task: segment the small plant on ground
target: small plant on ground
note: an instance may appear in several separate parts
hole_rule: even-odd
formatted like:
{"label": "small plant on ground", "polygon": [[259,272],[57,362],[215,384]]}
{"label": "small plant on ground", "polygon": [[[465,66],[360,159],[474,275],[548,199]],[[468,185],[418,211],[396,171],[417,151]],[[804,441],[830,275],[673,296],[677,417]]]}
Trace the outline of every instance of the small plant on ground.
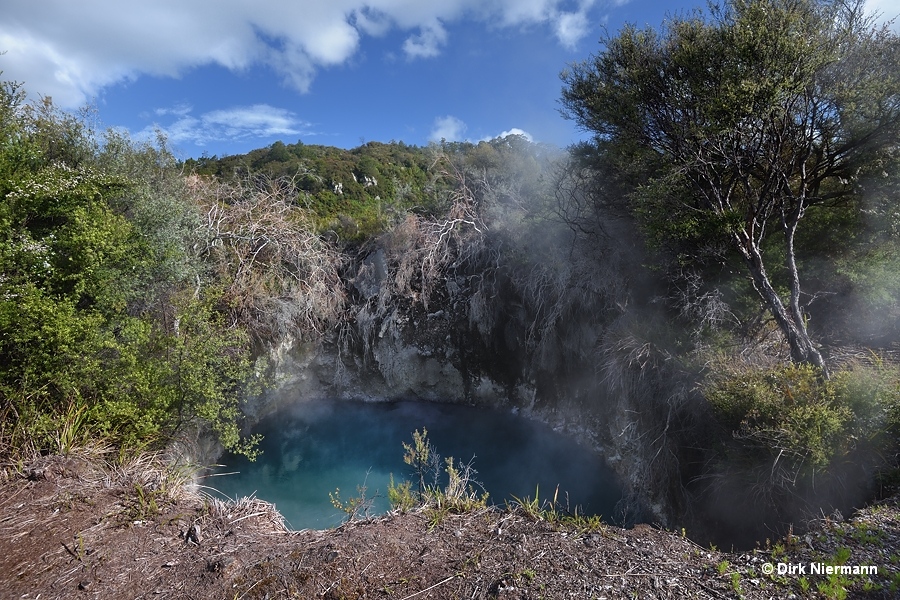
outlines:
{"label": "small plant on ground", "polygon": [[539,486],[537,486],[535,490],[535,495],[533,498],[526,496],[522,498],[513,495],[514,504],[526,514],[530,518],[536,521],[543,520],[542,506],[539,497]]}
{"label": "small plant on ground", "polygon": [[407,480],[396,484],[391,473],[388,488],[388,497],[391,507],[404,512],[413,509],[417,504],[417,499],[411,489],[413,483]]}
{"label": "small plant on ground", "polygon": [[844,575],[832,574],[827,576],[827,580],[817,585],[817,589],[829,600],[844,600],[848,597],[846,587],[851,583]]}
{"label": "small plant on ground", "polygon": [[743,596],[741,585],[741,574],[736,571],[730,573],[731,588],[739,597]]}
{"label": "small plant on ground", "polygon": [[421,434],[417,429],[413,433],[413,444],[403,442],[404,454],[404,462],[412,468],[418,480],[418,491],[421,496],[426,490],[426,480],[430,474],[436,483],[438,475],[440,458],[427,438],[427,429],[423,428]]}
{"label": "small plant on ground", "polygon": [[[477,472],[472,466],[471,461],[467,463],[459,461],[454,464],[453,456],[446,459],[445,472],[449,481],[442,491],[436,492],[457,512],[466,512],[483,508],[487,505],[488,495],[483,486],[476,478]],[[481,488],[482,494],[477,493],[476,488]]]}
{"label": "small plant on ground", "polygon": [[560,522],[565,525],[573,528],[577,531],[582,533],[601,532],[608,526],[600,515],[585,515],[576,513],[572,515],[563,515]]}
{"label": "small plant on ground", "polygon": [[895,572],[892,576],[889,586],[890,591],[895,594],[900,592],[900,572]]}
{"label": "small plant on ground", "polygon": [[[441,477],[440,458],[427,438],[427,430],[423,429],[421,434],[417,429],[413,434],[413,444],[402,443],[405,451],[404,462],[411,466],[419,484],[418,492],[412,492],[412,482],[408,481],[396,484],[392,474],[388,490],[388,497],[394,509],[409,510],[418,505],[430,510],[429,523],[431,527],[437,526],[449,513],[462,513],[480,509],[487,506],[488,495],[483,486],[476,478],[477,472],[470,463],[464,463],[449,456],[444,462],[443,473],[448,479],[444,488],[439,485]],[[478,487],[483,492],[478,493]],[[428,480],[433,481],[429,486]]]}
{"label": "small plant on ground", "polygon": [[[851,579],[845,575],[837,573],[828,575],[826,580],[817,585],[817,590],[830,600],[845,600],[847,597],[847,588],[852,585]],[[851,549],[844,547],[840,547],[835,552],[831,559],[827,562],[829,565],[838,566],[846,564],[851,556]]]}
{"label": "small plant on ground", "polygon": [[567,500],[564,507],[560,502],[558,485],[552,499],[541,502],[539,495],[539,487],[537,485],[534,498],[527,496],[523,498],[513,496],[513,506],[524,512],[526,516],[536,521],[544,521],[553,525],[560,525],[574,529],[580,533],[585,533],[602,531],[607,526],[600,515],[588,515],[580,513],[577,505],[573,511],[569,509]]}
{"label": "small plant on ground", "polygon": [[883,546],[886,535],[883,530],[873,528],[865,523],[859,523],[855,528],[852,534],[853,539],[862,544],[870,544],[879,546]]}
{"label": "small plant on ground", "polygon": [[357,486],[357,495],[349,498],[345,500],[341,498],[340,488],[336,488],[334,492],[329,492],[329,497],[332,505],[346,514],[348,521],[354,521],[363,518],[368,519],[374,502],[374,497],[367,497],[368,486],[364,483]]}
{"label": "small plant on ground", "polygon": [[134,499],[127,513],[129,520],[134,521],[141,521],[149,519],[156,516],[160,513],[160,509],[156,499],[161,495],[158,490],[145,489],[145,487],[137,483],[134,486],[135,494]]}

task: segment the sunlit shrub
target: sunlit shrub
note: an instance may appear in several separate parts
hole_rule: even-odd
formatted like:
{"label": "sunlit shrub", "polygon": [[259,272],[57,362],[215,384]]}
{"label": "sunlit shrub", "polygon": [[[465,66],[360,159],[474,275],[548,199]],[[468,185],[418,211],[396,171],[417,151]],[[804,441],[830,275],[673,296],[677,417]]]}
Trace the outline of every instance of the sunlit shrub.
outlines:
{"label": "sunlit shrub", "polygon": [[[406,480],[398,484],[391,475],[388,491],[388,498],[393,509],[405,511],[418,507],[424,508],[430,512],[430,520],[433,526],[449,513],[463,513],[487,507],[488,494],[484,489],[483,484],[476,479],[477,473],[470,462],[455,461],[453,457],[449,457],[444,460],[442,469],[440,457],[427,437],[428,432],[424,427],[421,433],[417,430],[413,434],[413,444],[403,443],[405,463],[410,466],[418,481],[418,491],[413,491],[413,482]],[[447,483],[443,487],[439,484],[443,474],[447,476]],[[482,494],[477,493],[476,488],[482,489]]]}
{"label": "sunlit shrub", "polygon": [[793,485],[835,465],[859,451],[887,456],[896,444],[897,416],[900,409],[900,374],[897,369],[876,364],[872,366],[857,365],[837,372],[829,379],[825,379],[819,370],[809,365],[789,365],[766,369],[733,370],[712,375],[705,386],[705,394],[720,422],[732,436],[726,443],[723,470],[768,470],[769,484],[776,487]]}
{"label": "sunlit shrub", "polygon": [[246,330],[229,319],[222,307],[223,283],[212,278],[196,250],[201,213],[189,197],[180,170],[162,142],[157,146],[135,144],[120,134],[108,133],[101,148],[98,136],[82,118],[57,111],[49,100],[27,105],[15,86],[0,84],[0,451],[4,456],[24,452],[67,452],[86,442],[111,444],[123,453],[161,446],[186,429],[209,429],[226,448],[252,454],[253,439],[241,438],[239,403],[250,379],[249,344]]}

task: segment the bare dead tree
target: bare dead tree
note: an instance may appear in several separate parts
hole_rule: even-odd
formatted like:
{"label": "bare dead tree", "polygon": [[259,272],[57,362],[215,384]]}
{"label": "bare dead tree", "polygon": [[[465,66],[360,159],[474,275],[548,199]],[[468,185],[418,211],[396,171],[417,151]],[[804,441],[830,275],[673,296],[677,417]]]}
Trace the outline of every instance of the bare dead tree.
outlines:
{"label": "bare dead tree", "polygon": [[204,214],[194,251],[209,261],[217,279],[225,288],[223,301],[234,321],[245,324],[258,342],[269,343],[292,336],[311,338],[319,336],[340,318],[345,306],[346,295],[339,271],[345,260],[345,256],[316,234],[305,210],[296,204],[297,191],[289,179],[244,180],[227,184],[193,176],[189,182],[191,193]]}
{"label": "bare dead tree", "polygon": [[386,302],[390,302],[392,298],[407,297],[427,308],[431,297],[437,285],[443,283],[447,270],[466,264],[484,250],[485,238],[488,228],[481,215],[476,195],[470,175],[442,153],[436,156],[432,169],[436,176],[453,183],[448,195],[449,207],[440,218],[431,218],[410,214],[380,240],[391,266],[388,285],[382,286],[379,302],[380,311],[384,310]]}

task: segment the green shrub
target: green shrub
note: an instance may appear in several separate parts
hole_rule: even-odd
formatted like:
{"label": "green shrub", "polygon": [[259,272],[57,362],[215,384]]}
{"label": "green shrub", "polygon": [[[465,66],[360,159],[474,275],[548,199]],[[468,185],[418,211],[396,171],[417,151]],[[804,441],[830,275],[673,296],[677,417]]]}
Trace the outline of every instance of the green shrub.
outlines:
{"label": "green shrub", "polygon": [[703,389],[719,421],[734,437],[726,443],[729,460],[745,464],[766,464],[775,472],[777,464],[795,482],[798,475],[809,476],[832,465],[860,449],[884,454],[896,445],[897,417],[900,406],[900,372],[877,363],[873,366],[858,365],[837,372],[829,379],[825,379],[819,370],[809,365],[789,365],[768,369],[750,369],[713,374]]}
{"label": "green shrub", "polygon": [[388,498],[391,508],[405,512],[415,507],[419,502],[416,494],[412,493],[412,482],[408,480],[398,484],[394,481],[393,475],[391,473],[388,488]]}
{"label": "green shrub", "polygon": [[122,452],[161,445],[184,427],[209,427],[227,449],[251,452],[252,440],[242,440],[238,430],[239,404],[250,375],[248,338],[244,330],[226,319],[221,308],[224,282],[216,281],[195,254],[198,206],[192,203],[174,159],[164,146],[135,145],[121,135],[108,134],[104,146],[83,119],[57,111],[49,100],[28,106],[15,86],[0,83],[0,453],[31,451],[66,452],[87,441],[115,444]]}

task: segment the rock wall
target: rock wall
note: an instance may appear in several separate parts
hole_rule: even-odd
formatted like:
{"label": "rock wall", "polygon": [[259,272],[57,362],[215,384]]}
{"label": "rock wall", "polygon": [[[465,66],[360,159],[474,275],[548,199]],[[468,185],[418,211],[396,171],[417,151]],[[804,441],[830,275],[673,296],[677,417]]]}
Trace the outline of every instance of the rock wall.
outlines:
{"label": "rock wall", "polygon": [[[338,399],[373,400],[414,399],[505,408],[542,421],[580,441],[588,450],[600,453],[617,472],[630,495],[621,503],[625,520],[648,520],[670,526],[681,521],[686,509],[678,447],[680,440],[672,419],[688,402],[689,384],[660,353],[628,336],[632,315],[622,314],[610,323],[567,323],[565,330],[555,332],[567,339],[557,344],[526,344],[535,316],[509,286],[496,286],[486,303],[484,290],[460,275],[448,277],[428,307],[401,299],[376,307],[380,286],[388,270],[378,253],[362,262],[355,284],[359,291],[353,319],[321,340],[308,344],[289,339],[272,348],[264,360],[273,383],[262,396],[247,403],[245,413],[254,421],[284,405]],[[572,344],[571,337],[585,337],[584,343]],[[584,307],[584,314],[597,315],[591,307]]]}

